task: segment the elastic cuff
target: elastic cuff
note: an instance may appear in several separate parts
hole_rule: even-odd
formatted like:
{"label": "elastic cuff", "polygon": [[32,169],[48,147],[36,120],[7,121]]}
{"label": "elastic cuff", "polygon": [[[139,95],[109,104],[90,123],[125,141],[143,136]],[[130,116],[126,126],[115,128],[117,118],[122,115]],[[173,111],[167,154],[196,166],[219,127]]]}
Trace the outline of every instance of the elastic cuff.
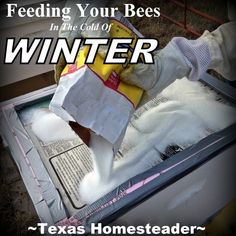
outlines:
{"label": "elastic cuff", "polygon": [[223,58],[223,56],[220,48],[219,43],[215,38],[213,34],[206,30],[200,38],[202,40],[207,44],[210,53],[210,57],[211,59],[208,68],[209,69],[213,69],[217,68],[220,63],[222,62]]}
{"label": "elastic cuff", "polygon": [[207,43],[200,37],[199,39],[195,40],[189,40],[185,38],[181,37],[175,37],[171,41],[177,52],[178,51],[180,55],[180,58],[184,58],[184,59],[188,66],[190,70],[188,77],[191,80],[198,80],[201,76],[208,68],[211,61],[211,58],[209,48]]}

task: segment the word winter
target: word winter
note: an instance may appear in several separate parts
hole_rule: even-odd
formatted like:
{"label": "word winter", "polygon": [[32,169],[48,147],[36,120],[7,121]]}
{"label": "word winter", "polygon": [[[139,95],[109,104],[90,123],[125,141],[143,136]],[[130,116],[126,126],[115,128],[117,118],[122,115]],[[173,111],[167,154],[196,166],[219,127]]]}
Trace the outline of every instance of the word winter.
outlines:
{"label": "word winter", "polygon": [[[129,63],[134,64],[138,63],[139,58],[142,54],[143,58],[143,62],[146,64],[153,64],[153,57],[152,52],[157,48],[158,44],[157,39],[141,38],[137,40],[134,50],[129,50],[129,45],[132,44],[133,38],[116,38],[112,39],[102,38],[88,38],[84,39],[78,38],[75,39],[70,47],[67,42],[66,38],[59,38],[56,42],[52,52],[52,55],[49,62],[51,64],[57,64],[60,56],[62,53],[64,55],[66,63],[71,64],[75,63],[76,58],[79,50],[82,45],[89,45],[90,49],[86,59],[85,64],[90,64],[94,62],[97,53],[101,45],[107,45],[107,49],[106,56],[103,63],[108,63],[124,64],[128,61],[127,52],[131,53],[131,57]],[[53,38],[34,38],[29,47],[29,38],[22,38],[15,44],[15,38],[8,38],[6,43],[6,47],[4,61],[5,64],[11,64],[14,62],[18,55],[20,55],[20,64],[28,64],[34,56],[35,52],[39,50],[39,54],[36,61],[37,64],[44,64],[48,57],[53,42]]]}

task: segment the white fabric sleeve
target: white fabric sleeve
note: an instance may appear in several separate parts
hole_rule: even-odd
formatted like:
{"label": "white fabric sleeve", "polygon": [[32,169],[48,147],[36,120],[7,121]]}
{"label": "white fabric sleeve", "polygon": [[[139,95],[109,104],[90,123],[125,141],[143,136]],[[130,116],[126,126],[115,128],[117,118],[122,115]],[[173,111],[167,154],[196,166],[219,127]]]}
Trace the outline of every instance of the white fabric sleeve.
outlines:
{"label": "white fabric sleeve", "polygon": [[198,80],[207,69],[213,69],[224,76],[227,80],[236,80],[236,22],[233,22],[224,24],[211,33],[206,30],[202,36],[195,40],[189,40],[183,37],[174,37],[165,47],[154,54],[154,64],[149,65],[141,64],[134,65],[134,69],[121,75],[124,81],[135,85],[144,89],[146,97],[145,100],[149,100],[154,97],[177,79],[181,79],[185,76],[191,80]]}
{"label": "white fabric sleeve", "polygon": [[225,78],[229,80],[236,80],[236,22],[232,22],[221,25],[220,27],[219,27],[214,31],[210,33],[209,32],[205,32],[202,37],[208,45],[210,51],[211,57],[211,62],[209,66],[209,69],[213,69],[217,71],[219,73]]}
{"label": "white fabric sleeve", "polygon": [[201,37],[196,40],[188,40],[182,37],[176,37],[171,40],[171,44],[175,47],[175,49],[181,53],[186,63],[190,69],[190,73],[186,76],[191,80],[198,80],[204,72],[208,69],[213,69],[229,80],[236,80],[236,22],[231,22],[222,25],[212,32],[206,31],[204,33]]}

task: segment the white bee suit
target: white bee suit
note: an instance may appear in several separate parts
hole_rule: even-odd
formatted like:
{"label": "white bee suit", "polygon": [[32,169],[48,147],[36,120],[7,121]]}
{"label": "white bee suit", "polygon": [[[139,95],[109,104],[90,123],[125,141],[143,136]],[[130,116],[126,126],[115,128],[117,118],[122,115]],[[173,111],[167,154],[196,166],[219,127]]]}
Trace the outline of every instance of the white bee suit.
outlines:
{"label": "white bee suit", "polygon": [[165,88],[175,81],[176,79],[180,79],[186,77],[191,80],[198,80],[207,69],[213,69],[229,80],[236,80],[236,21],[233,22],[225,23],[212,32],[205,31],[202,36],[195,40],[191,40],[181,37],[175,37],[169,42],[165,48],[158,51],[154,57],[154,64],[150,65],[140,64],[135,65],[131,73],[123,72],[122,77],[129,83],[134,84],[142,88],[146,91],[146,95],[145,100],[149,100],[154,97]]}

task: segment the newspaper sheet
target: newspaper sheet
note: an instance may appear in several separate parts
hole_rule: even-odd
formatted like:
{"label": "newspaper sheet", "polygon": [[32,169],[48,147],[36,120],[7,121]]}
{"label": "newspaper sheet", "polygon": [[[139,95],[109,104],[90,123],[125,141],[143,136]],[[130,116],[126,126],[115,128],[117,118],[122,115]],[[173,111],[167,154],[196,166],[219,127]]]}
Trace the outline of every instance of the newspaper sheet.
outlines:
{"label": "newspaper sheet", "polygon": [[[61,140],[51,143],[44,143],[36,137],[31,128],[33,114],[41,109],[44,109],[48,111],[48,105],[50,101],[44,101],[25,108],[18,112],[21,120],[30,136],[32,141],[37,149],[46,168],[55,186],[58,190],[62,198],[64,204],[68,211],[69,215],[73,215],[84,206],[80,199],[79,192],[79,185],[84,176],[89,172],[92,171],[92,161],[89,148],[85,145],[79,137],[72,140]],[[159,94],[158,96],[137,110],[134,114],[129,125],[135,128],[137,119],[145,112],[161,103],[165,103],[169,99]],[[162,161],[180,151],[186,148],[177,144],[168,146],[164,153],[160,153]],[[126,144],[122,143],[120,151],[116,154],[115,160],[123,157],[130,147]],[[215,99],[220,102],[226,103],[225,99],[218,94]]]}
{"label": "newspaper sheet", "polygon": [[[84,207],[83,203],[81,202],[78,189],[81,181],[86,174],[92,170],[92,161],[89,148],[85,145],[79,137],[72,140],[61,140],[51,143],[44,143],[36,137],[31,129],[32,117],[34,112],[45,108],[48,112],[48,105],[50,101],[44,101],[22,110],[19,113],[20,118],[30,136],[40,155],[42,160],[48,171],[54,184],[58,190],[70,215],[74,214],[79,210]],[[129,125],[135,128],[137,119],[144,113],[150,109],[169,100],[169,99],[160,94],[158,96],[137,110],[134,114]],[[161,153],[161,161],[166,159],[178,152],[179,152],[186,148],[176,143],[167,147],[164,153]],[[130,147],[126,144],[122,143],[120,150],[116,155],[115,160],[123,157]],[[215,99],[220,102],[227,103],[218,93]]]}
{"label": "newspaper sheet", "polygon": [[70,215],[72,215],[85,205],[80,201],[79,190],[78,192],[79,185],[85,174],[92,171],[92,162],[90,152],[88,147],[78,138],[71,140],[60,140],[56,142],[50,143],[45,143],[40,140],[36,137],[31,129],[30,125],[25,127],[31,137],[31,138],[39,153],[43,162],[46,167],[55,186],[57,188]]}
{"label": "newspaper sheet", "polygon": [[[86,174],[92,170],[92,161],[89,148],[85,145],[79,137],[72,140],[59,140],[55,142],[45,143],[37,138],[31,129],[32,117],[35,111],[42,109],[48,110],[48,102],[43,102],[21,111],[19,115],[25,127],[40,155],[43,162],[46,167],[55,186],[58,190],[70,215],[74,214],[85,205],[81,202],[78,189],[81,181]],[[157,105],[161,102],[165,102],[164,98],[156,98],[136,111],[129,125],[135,127],[135,120],[152,107]],[[123,143],[120,151],[116,154],[115,160],[122,158],[124,153],[128,151],[129,147],[124,143]]]}

